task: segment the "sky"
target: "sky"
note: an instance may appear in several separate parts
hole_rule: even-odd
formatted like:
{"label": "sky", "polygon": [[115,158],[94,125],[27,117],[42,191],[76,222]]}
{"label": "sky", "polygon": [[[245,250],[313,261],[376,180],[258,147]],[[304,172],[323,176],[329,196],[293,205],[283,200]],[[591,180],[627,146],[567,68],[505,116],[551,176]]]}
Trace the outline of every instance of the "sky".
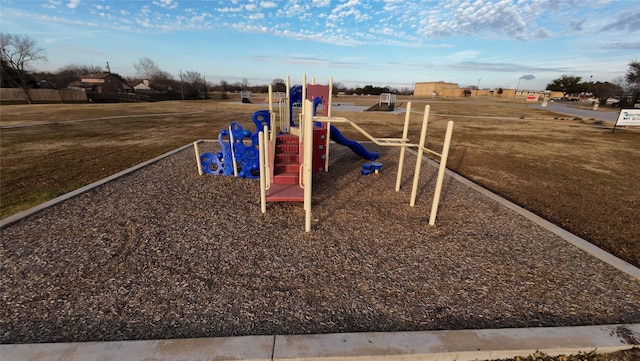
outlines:
{"label": "sky", "polygon": [[304,75],[320,84],[327,84],[330,79],[349,87],[370,85],[412,89],[414,82],[443,81],[490,89],[513,89],[544,90],[549,83],[563,75],[579,76],[584,81],[615,81],[626,74],[630,62],[640,60],[640,0],[447,0],[206,0],[194,1],[172,0],[0,0],[0,32],[27,35],[46,51],[47,61],[32,64],[33,70],[54,72],[67,65],[95,65],[105,68],[108,61],[111,72],[130,77],[138,77],[134,64],[147,57],[178,80],[180,72],[193,71],[200,73],[210,83],[248,81],[250,85],[262,85],[290,76],[292,84],[300,83]]}

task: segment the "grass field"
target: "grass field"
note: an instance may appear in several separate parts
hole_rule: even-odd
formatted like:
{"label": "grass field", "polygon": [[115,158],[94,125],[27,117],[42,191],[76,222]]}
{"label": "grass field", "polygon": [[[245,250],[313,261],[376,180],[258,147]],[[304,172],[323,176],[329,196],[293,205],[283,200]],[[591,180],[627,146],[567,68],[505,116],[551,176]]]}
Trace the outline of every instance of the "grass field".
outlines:
{"label": "grass field", "polygon": [[[422,112],[427,103],[431,108],[427,146],[437,151],[441,149],[446,121],[453,120],[455,124],[448,168],[464,176],[631,263],[640,267],[640,193],[637,182],[640,176],[640,130],[625,128],[612,131],[591,119],[578,119],[531,108],[521,100],[496,98],[436,99],[398,98],[401,107],[411,100],[413,107],[410,138],[417,142]],[[216,139],[220,130],[235,121],[252,130],[251,113],[266,106],[240,104],[238,98],[227,101],[197,101],[124,104],[26,105],[3,105],[0,109],[1,136],[0,141],[0,217],[4,218],[198,139]],[[348,112],[335,105],[332,115],[348,117],[376,137],[401,137],[404,115],[378,112]],[[377,97],[336,97],[333,102],[374,105]],[[363,136],[352,130],[340,128],[346,136],[363,140]]]}

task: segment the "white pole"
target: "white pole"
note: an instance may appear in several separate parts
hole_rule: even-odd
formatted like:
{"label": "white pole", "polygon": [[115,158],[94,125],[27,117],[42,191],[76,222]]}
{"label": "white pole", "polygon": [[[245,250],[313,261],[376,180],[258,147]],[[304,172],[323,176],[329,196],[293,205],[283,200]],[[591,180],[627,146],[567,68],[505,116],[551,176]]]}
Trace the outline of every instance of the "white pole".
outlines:
{"label": "white pole", "polygon": [[303,102],[303,108],[304,114],[303,121],[305,124],[303,125],[304,131],[304,159],[303,168],[304,176],[303,180],[304,188],[304,197],[305,221],[305,232],[311,232],[311,219],[312,183],[312,159],[313,147],[313,126],[312,128],[313,117],[311,111],[312,107],[312,103],[305,99]]}
{"label": "white pole", "polygon": [[197,166],[199,176],[203,175],[202,165],[201,165],[199,153],[198,142],[194,142],[194,148]]}
{"label": "white pole", "polygon": [[235,149],[234,143],[234,139],[231,126],[229,126],[229,137],[231,148],[232,160],[234,175],[236,177],[238,176],[237,169],[236,159],[235,156],[235,152],[234,147]]}
{"label": "white pole", "polygon": [[329,80],[329,91],[327,105],[328,109],[327,114],[328,117],[331,117],[332,103],[333,82],[333,77],[330,77]]}
{"label": "white pole", "polygon": [[453,127],[453,121],[449,121],[447,126],[440,163],[437,181],[431,211],[429,222],[429,225],[433,226],[435,223],[438,207],[442,186],[444,175],[446,170],[446,166],[452,133]]}
{"label": "white pole", "polygon": [[269,175],[266,174],[265,159],[265,155],[266,151],[264,138],[266,133],[264,133],[269,131],[266,125],[263,131],[258,133],[259,151],[259,160],[260,186],[261,208],[261,212],[266,214],[266,179]]}
{"label": "white pole", "polygon": [[[270,120],[273,119],[273,94],[272,86],[271,83],[268,87],[268,91],[269,107],[269,118],[270,126],[273,127],[274,125],[274,123]],[[271,128],[275,131],[277,130],[275,128]]]}
{"label": "white pole", "polygon": [[273,111],[273,93],[272,86],[271,83],[268,87],[268,91],[269,107],[269,112],[272,113]]}
{"label": "white pole", "polygon": [[410,206],[415,206],[415,201],[420,173],[422,161],[424,150],[424,145],[426,138],[426,134],[429,115],[430,105],[425,105],[424,115],[423,120],[421,132],[415,171],[411,195]]}
{"label": "white pole", "polygon": [[[291,132],[290,131],[291,113],[290,84],[290,77],[291,76],[287,75],[286,80],[286,99],[285,104],[280,106],[280,115],[279,113],[281,130],[287,133]],[[272,134],[276,134],[273,131]]]}
{"label": "white pole", "polygon": [[[306,74],[303,74],[302,85],[302,96],[301,98],[303,104],[306,99]],[[304,105],[302,105],[302,110],[304,114],[305,109]]]}
{"label": "white pole", "polygon": [[[328,172],[329,165],[330,139],[330,131],[331,123],[327,121],[326,126],[326,141],[325,164],[325,172]],[[333,77],[329,77],[329,92],[327,104],[328,109],[327,112],[327,116],[331,118],[332,102],[332,95],[333,81]]]}
{"label": "white pole", "polygon": [[[400,189],[401,180],[406,146],[401,146],[398,166],[397,178],[396,183],[395,190],[397,193]],[[407,142],[409,122],[410,118],[411,108],[411,102],[408,102],[407,105],[405,117],[405,121],[403,131],[402,140],[403,138],[403,144]]]}

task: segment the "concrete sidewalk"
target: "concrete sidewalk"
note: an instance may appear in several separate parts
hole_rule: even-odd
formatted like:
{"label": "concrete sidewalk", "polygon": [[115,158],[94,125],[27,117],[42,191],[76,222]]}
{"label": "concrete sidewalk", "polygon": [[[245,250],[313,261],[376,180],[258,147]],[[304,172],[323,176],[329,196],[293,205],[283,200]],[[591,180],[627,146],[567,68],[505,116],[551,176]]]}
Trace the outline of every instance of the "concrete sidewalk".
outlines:
{"label": "concrete sidewalk", "polygon": [[281,360],[435,360],[441,361],[454,360],[486,360],[528,355],[540,351],[552,356],[591,352],[604,353],[627,349],[640,345],[640,324],[620,325],[538,328],[403,332],[387,333],[355,333],[283,336],[254,336],[213,338],[103,342],[0,345],[0,355],[1,361],[51,360],[106,361],[111,360]]}

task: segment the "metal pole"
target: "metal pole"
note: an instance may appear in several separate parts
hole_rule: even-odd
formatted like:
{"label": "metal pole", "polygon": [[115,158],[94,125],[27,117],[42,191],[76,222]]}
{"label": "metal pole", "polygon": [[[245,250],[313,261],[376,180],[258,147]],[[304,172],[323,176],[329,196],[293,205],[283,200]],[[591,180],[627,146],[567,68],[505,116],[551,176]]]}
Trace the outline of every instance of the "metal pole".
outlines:
{"label": "metal pole", "polygon": [[266,214],[266,178],[270,175],[266,174],[265,160],[265,156],[266,150],[264,137],[268,137],[268,127],[264,126],[264,130],[258,133],[259,151],[259,164],[260,186],[261,208],[261,212]]}
{"label": "metal pole", "polygon": [[[397,193],[400,189],[400,185],[402,176],[402,172],[405,154],[406,147],[402,146],[400,150],[400,155],[399,157],[398,168],[395,190]],[[410,118],[411,108],[411,102],[408,101],[405,116],[405,121],[404,125],[402,138],[404,143],[406,143],[408,139],[408,130]]]}
{"label": "metal pole", "polygon": [[304,137],[304,157],[303,170],[304,176],[303,180],[304,188],[304,208],[306,212],[305,219],[305,232],[311,232],[311,217],[312,189],[312,176],[313,128],[312,103],[304,98],[303,100],[303,109],[304,115],[303,119]]}
{"label": "metal pole", "polygon": [[453,121],[449,121],[447,126],[440,163],[437,181],[429,220],[429,225],[433,226],[435,223],[438,207],[442,186],[444,175],[446,170],[446,166],[452,133],[453,127]]}
{"label": "metal pole", "polygon": [[421,132],[415,171],[411,195],[410,206],[415,206],[415,201],[420,173],[422,161],[424,150],[424,145],[426,138],[427,127],[430,109],[430,105],[425,105],[424,115],[423,120]]}
{"label": "metal pole", "polygon": [[[328,172],[329,165],[330,139],[331,133],[330,126],[331,126],[330,122],[325,123],[326,129],[326,137],[325,141],[326,141],[325,164],[325,172]],[[328,108],[327,112],[327,116],[331,118],[332,103],[333,81],[333,77],[330,77],[329,82],[329,91],[327,104]]]}
{"label": "metal pole", "polygon": [[202,165],[201,165],[199,153],[198,142],[194,142],[194,148],[197,165],[199,175],[203,175]]}

